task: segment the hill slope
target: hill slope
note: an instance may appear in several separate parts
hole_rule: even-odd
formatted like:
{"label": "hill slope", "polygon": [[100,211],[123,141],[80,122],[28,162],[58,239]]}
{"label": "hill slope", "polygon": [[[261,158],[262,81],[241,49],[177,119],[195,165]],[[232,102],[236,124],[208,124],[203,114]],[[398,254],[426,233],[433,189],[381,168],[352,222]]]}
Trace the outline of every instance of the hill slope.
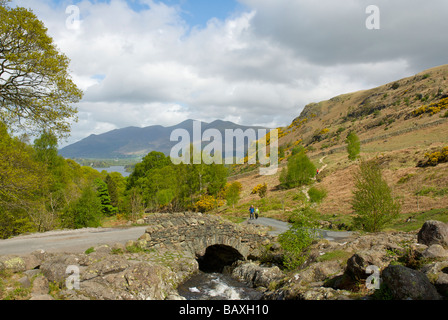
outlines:
{"label": "hill slope", "polygon": [[[308,149],[308,154],[318,168],[324,168],[315,186],[327,190],[327,196],[322,203],[316,205],[321,213],[330,217],[353,214],[350,203],[353,187],[353,175],[358,165],[357,161],[348,161],[345,140],[350,131],[355,131],[361,140],[361,157],[366,159],[374,157],[380,158],[385,178],[402,204],[402,213],[407,218],[432,209],[448,208],[448,163],[440,164],[434,167],[417,167],[418,162],[425,159],[425,153],[439,150],[448,143],[448,64],[424,71],[416,75],[371,89],[337,96],[329,100],[307,105],[289,127],[281,128],[279,144],[285,155],[281,165],[285,165],[289,154],[294,146],[301,145]],[[242,201],[236,211],[228,210],[233,214],[238,214],[238,210],[245,213],[247,204],[253,203],[263,206],[271,216],[285,219],[290,211],[301,205],[303,189],[277,190],[280,172],[271,177],[259,176],[257,170],[231,178],[243,183]],[[261,200],[255,195],[250,194],[253,187],[264,182],[268,183],[269,191],[266,199]]]}

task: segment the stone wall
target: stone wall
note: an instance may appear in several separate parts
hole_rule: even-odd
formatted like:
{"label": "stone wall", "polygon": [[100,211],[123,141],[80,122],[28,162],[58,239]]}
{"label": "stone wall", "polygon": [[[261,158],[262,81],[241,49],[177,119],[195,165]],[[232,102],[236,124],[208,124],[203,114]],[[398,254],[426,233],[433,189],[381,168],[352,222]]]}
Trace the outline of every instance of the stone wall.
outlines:
{"label": "stone wall", "polygon": [[155,214],[145,218],[145,223],[149,224],[144,235],[140,239],[146,242],[145,246],[149,249],[167,248],[172,247],[185,251],[197,257],[205,255],[206,248],[215,245],[223,245],[231,247],[237,250],[245,259],[253,257],[256,258],[261,254],[262,246],[268,244],[272,241],[273,237],[268,234],[267,229],[252,225],[246,224],[235,224],[216,216],[207,215],[199,213],[169,213],[165,214]]}

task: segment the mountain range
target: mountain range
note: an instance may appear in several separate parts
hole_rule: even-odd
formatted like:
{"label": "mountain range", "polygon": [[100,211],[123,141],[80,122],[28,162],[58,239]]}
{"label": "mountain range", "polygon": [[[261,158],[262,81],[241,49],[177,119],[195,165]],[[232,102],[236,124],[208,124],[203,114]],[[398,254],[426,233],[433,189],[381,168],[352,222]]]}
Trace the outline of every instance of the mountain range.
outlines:
{"label": "mountain range", "polygon": [[[105,159],[128,158],[142,157],[152,151],[159,151],[169,156],[172,147],[179,142],[169,140],[172,132],[177,129],[183,129],[187,130],[193,140],[193,123],[196,121],[190,119],[173,126],[166,127],[159,125],[155,125],[141,128],[139,127],[130,127],[114,130],[98,135],[93,134],[86,138],[65,147],[59,150],[59,154],[66,158]],[[234,130],[239,129],[244,131],[248,129],[268,129],[260,126],[247,126],[239,125],[229,121],[217,120],[210,123],[201,122],[202,133],[209,129],[216,129],[221,133],[223,137],[226,129]],[[224,140],[222,150],[225,150]],[[237,150],[235,145],[234,151]]]}

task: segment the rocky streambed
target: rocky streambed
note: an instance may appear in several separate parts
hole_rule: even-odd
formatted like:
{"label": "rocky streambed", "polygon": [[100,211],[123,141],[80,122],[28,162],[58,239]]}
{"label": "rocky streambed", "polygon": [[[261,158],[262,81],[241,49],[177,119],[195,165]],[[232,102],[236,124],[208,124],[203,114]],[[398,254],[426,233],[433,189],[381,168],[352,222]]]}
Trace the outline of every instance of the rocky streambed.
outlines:
{"label": "rocky streambed", "polygon": [[[226,290],[225,286],[253,289],[254,299],[290,300],[294,299],[313,300],[382,299],[424,299],[433,300],[446,299],[448,295],[448,224],[429,220],[418,233],[380,233],[355,236],[342,243],[325,240],[318,240],[310,246],[308,260],[300,270],[287,272],[274,265],[282,256],[281,248],[274,243],[267,247],[258,259],[238,262],[224,268],[223,274],[244,285],[222,284],[221,289]],[[126,245],[100,246],[81,254],[36,252],[22,256],[10,255],[0,257],[0,294],[2,299],[31,299],[35,300],[54,299],[80,300],[84,299],[105,300],[176,300],[189,298],[181,294],[182,288],[198,288],[199,284],[189,285],[188,281],[199,274],[199,262],[191,254],[169,248],[150,250],[138,241],[132,241]]]}

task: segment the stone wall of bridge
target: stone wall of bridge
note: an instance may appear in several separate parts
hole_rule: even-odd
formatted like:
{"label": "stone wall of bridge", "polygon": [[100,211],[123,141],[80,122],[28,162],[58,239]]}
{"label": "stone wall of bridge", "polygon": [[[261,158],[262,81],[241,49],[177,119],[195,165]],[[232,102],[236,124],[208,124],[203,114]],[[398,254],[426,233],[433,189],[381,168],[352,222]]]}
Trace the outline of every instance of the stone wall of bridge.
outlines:
{"label": "stone wall of bridge", "polygon": [[198,213],[167,213],[165,214],[154,214],[145,218],[145,222],[148,226],[145,233],[140,239],[145,240],[147,249],[168,248],[172,247],[176,249],[180,249],[197,257],[203,256],[209,247],[218,245],[230,247],[236,249],[241,255],[245,259],[253,257],[258,258],[263,251],[262,247],[270,243],[274,238],[268,234],[267,229],[257,226],[246,224],[236,224],[216,216]]}

